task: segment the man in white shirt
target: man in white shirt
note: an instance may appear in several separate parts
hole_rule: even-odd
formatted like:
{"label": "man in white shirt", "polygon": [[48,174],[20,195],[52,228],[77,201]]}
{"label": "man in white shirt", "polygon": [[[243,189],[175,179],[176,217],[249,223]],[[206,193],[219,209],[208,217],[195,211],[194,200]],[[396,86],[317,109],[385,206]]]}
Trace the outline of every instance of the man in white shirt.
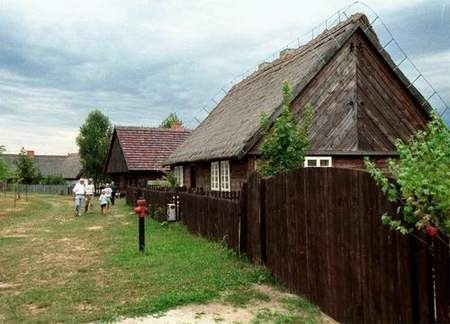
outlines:
{"label": "man in white shirt", "polygon": [[87,213],[92,203],[92,197],[94,196],[95,190],[95,188],[92,177],[89,180],[88,178],[88,183],[85,187],[86,193],[85,212],[86,213]]}
{"label": "man in white shirt", "polygon": [[81,216],[82,211],[85,197],[86,191],[84,180],[84,179],[81,178],[78,183],[74,186],[73,191],[74,198],[75,204],[75,216]]}

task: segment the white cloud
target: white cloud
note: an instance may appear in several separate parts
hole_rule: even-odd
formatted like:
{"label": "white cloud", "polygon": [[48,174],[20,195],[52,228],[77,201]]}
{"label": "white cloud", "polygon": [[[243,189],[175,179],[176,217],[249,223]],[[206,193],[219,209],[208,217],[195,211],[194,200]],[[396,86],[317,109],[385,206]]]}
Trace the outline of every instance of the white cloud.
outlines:
{"label": "white cloud", "polygon": [[[188,1],[58,1],[34,1],[0,0],[0,40],[7,39],[2,43],[4,58],[0,47],[0,142],[7,145],[8,150],[17,151],[22,146],[41,152],[66,153],[75,149],[75,134],[90,109],[101,108],[108,114],[114,123],[155,125],[170,111],[177,111],[191,127],[193,116],[205,115],[200,109],[209,98],[234,77],[255,65],[290,41],[303,34],[309,35],[308,31],[334,12],[350,3],[346,1],[259,1],[255,0],[237,1],[204,0]],[[426,2],[417,0],[405,1],[374,0],[367,3],[385,16]],[[24,126],[30,139],[29,144],[18,139]],[[348,14],[365,8],[360,5],[349,10]]]}

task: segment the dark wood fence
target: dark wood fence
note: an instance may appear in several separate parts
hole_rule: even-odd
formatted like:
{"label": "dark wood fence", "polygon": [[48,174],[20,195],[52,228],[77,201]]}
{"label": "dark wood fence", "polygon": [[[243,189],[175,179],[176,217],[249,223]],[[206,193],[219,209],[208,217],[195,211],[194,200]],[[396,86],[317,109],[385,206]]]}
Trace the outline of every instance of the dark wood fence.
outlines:
{"label": "dark wood fence", "polygon": [[162,221],[167,219],[167,204],[172,203],[178,204],[178,192],[167,190],[161,190],[154,188],[146,188],[128,187],[126,199],[128,204],[134,205],[136,201],[139,197],[143,197],[149,203],[150,207],[150,214],[156,219]]}
{"label": "dark wood fence", "polygon": [[[240,195],[223,199],[199,192],[178,192],[181,219],[190,231],[212,240],[222,241],[238,252],[245,252],[253,262],[266,264],[276,279],[286,285],[290,291],[305,296],[318,305],[327,314],[341,322],[418,322],[443,323],[450,322],[450,274],[449,237],[441,237],[432,241],[423,234],[404,236],[391,231],[380,222],[381,215],[386,212],[394,213],[397,207],[387,201],[367,172],[333,168],[308,168],[291,171],[271,178],[263,178],[257,173],[251,174]],[[173,194],[156,190],[144,194],[151,203],[165,205]]]}
{"label": "dark wood fence", "polygon": [[181,220],[192,233],[203,236],[211,240],[224,242],[229,247],[237,252],[240,252],[240,239],[239,235],[240,231],[241,206],[240,193],[219,193],[201,190],[186,190],[184,187],[176,191],[171,191],[164,188],[142,188],[130,187],[127,192],[127,203],[133,205],[138,197],[144,197],[150,206],[150,214],[158,220],[162,221],[167,219],[166,210],[168,203],[175,203],[177,208],[177,218]]}
{"label": "dark wood fence", "polygon": [[254,201],[248,203],[247,233],[261,234],[259,243],[257,238],[248,241],[247,251],[251,252],[252,259],[257,259],[259,250],[263,262],[270,268],[275,278],[286,285],[290,291],[307,297],[322,308],[324,312],[341,322],[448,322],[450,301],[449,270],[449,249],[439,239],[432,242],[421,234],[416,234],[423,237],[404,236],[391,231],[380,222],[380,216],[385,212],[395,213],[396,206],[387,201],[367,172],[330,168],[307,168],[293,171],[267,179],[261,179],[254,175],[249,179],[248,196],[261,197],[261,205]]}
{"label": "dark wood fence", "polygon": [[179,192],[180,202],[180,210],[181,220],[192,233],[199,234],[211,240],[222,241],[235,251],[239,252],[240,242],[239,238],[240,228],[240,220],[241,214],[240,201],[236,199],[226,199],[203,195],[199,195],[185,192]]}

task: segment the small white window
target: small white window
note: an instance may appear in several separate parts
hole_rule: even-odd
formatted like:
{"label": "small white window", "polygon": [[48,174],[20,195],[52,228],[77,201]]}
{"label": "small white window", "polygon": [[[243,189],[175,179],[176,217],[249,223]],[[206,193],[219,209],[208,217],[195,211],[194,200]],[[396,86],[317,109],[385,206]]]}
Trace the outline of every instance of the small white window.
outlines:
{"label": "small white window", "polygon": [[316,156],[314,157],[305,157],[304,166],[305,167],[332,167],[332,158],[330,157]]}
{"label": "small white window", "polygon": [[211,165],[211,190],[215,191],[219,191],[220,190],[219,183],[219,162],[212,162]]}
{"label": "small white window", "polygon": [[220,185],[221,191],[224,191],[229,192],[230,190],[230,172],[229,161],[221,161],[220,164],[220,176],[221,174],[220,181]]}
{"label": "small white window", "polygon": [[183,178],[183,166],[175,166],[174,169],[174,174],[177,180],[178,186],[182,187],[184,185]]}

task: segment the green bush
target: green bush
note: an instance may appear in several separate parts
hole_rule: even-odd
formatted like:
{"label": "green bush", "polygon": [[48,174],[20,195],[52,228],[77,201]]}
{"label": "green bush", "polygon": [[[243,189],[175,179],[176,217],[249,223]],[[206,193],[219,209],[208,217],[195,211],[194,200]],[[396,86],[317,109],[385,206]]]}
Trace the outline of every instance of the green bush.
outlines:
{"label": "green bush", "polygon": [[397,215],[382,215],[382,222],[403,234],[407,234],[417,229],[425,231],[431,236],[437,235],[437,229],[446,234],[450,234],[450,131],[443,121],[437,114],[433,114],[426,131],[417,131],[406,143],[401,140],[396,141],[396,149],[399,154],[399,160],[389,160],[389,170],[394,180],[390,181],[382,171],[375,167],[374,163],[366,157],[365,162],[366,167],[382,190],[386,194],[389,201],[399,203]]}
{"label": "green bush", "polygon": [[40,184],[49,185],[62,185],[66,184],[66,181],[64,177],[60,175],[48,175],[50,176],[43,177],[40,182]]}
{"label": "green bush", "polygon": [[272,124],[269,116],[263,113],[261,116],[261,128],[263,133],[264,139],[261,149],[262,162],[259,169],[262,174],[268,176],[274,175],[281,172],[299,167],[303,167],[306,151],[309,145],[308,132],[313,116],[313,109],[310,103],[304,107],[302,120],[297,121],[289,107],[292,95],[288,82],[284,82],[282,87],[283,97],[283,104],[281,114]]}

